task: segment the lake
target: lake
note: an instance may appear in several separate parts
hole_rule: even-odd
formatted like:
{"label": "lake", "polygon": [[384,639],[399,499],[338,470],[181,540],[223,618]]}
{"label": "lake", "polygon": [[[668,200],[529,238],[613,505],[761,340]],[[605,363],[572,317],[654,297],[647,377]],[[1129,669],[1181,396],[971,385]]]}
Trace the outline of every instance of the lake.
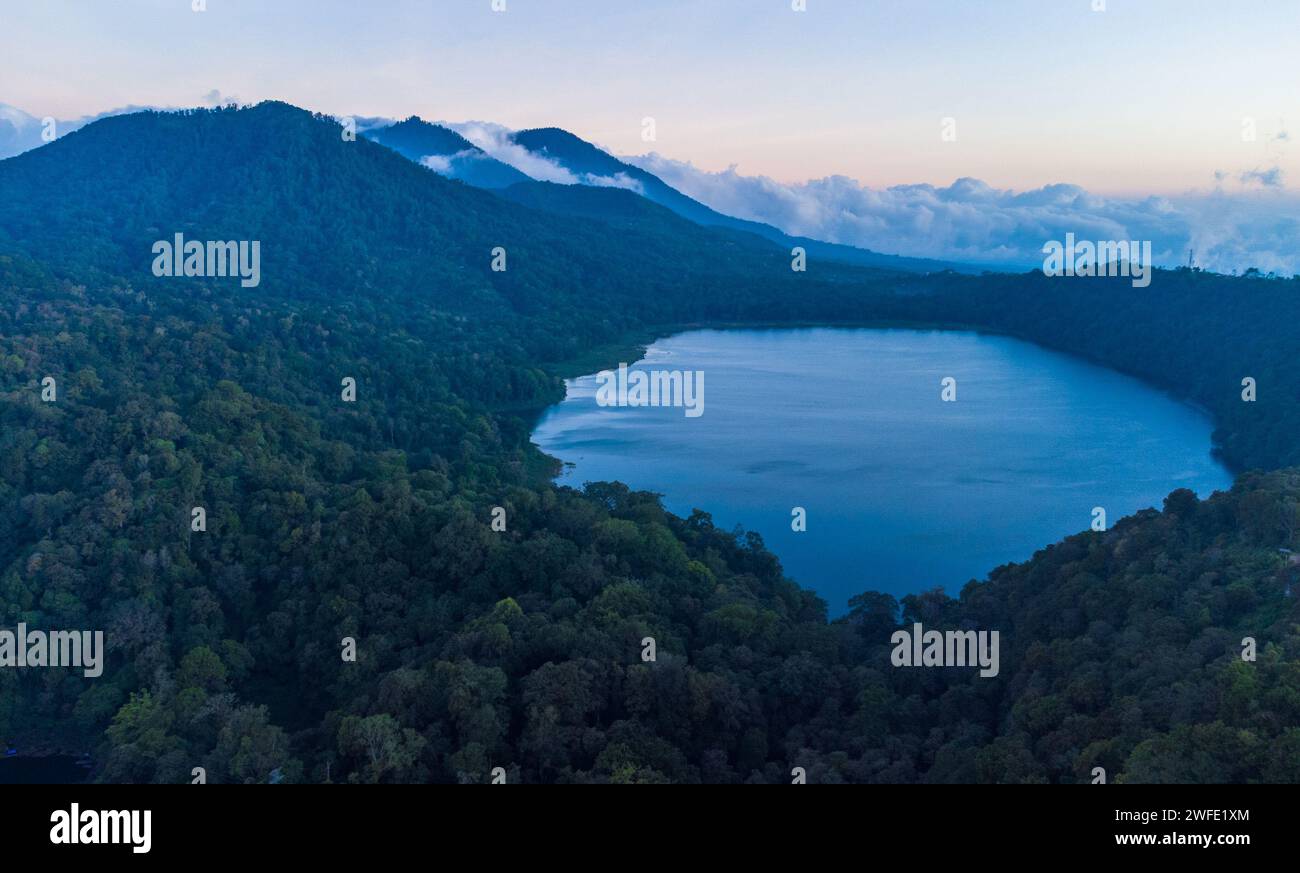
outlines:
{"label": "lake", "polygon": [[[607,480],[662,494],[666,508],[684,515],[697,507],[712,514],[716,525],[757,530],[780,559],[788,576],[825,597],[833,614],[843,614],[850,596],[873,589],[900,596],[941,585],[953,596],[969,580],[1090,526],[1094,507],[1104,507],[1110,524],[1141,508],[1158,507],[1175,488],[1190,488],[1202,497],[1231,485],[1231,475],[1210,455],[1212,422],[1203,414],[1130,377],[1014,339],[966,332],[883,329],[812,328],[686,332],[654,343],[630,371],[686,370],[704,373],[700,415],[688,416],[684,407],[598,406],[595,374],[568,381],[567,398],[544,414],[532,437],[544,451],[569,463],[559,481],[568,485]],[[792,509],[806,510],[806,532],[792,531]],[[955,379],[956,400],[941,398],[945,378]]]}

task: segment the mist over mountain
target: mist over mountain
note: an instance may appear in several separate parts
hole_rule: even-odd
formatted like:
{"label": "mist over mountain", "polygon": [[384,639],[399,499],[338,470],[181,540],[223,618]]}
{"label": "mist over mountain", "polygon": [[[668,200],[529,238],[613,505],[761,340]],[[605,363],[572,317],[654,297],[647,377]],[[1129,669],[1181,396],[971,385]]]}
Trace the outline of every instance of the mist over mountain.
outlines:
{"label": "mist over mountain", "polygon": [[[715,173],[654,153],[620,158],[560,128],[515,131],[478,121],[457,126],[485,149],[535,179],[567,184],[627,187],[697,223],[736,228],[761,235],[783,245],[802,245],[811,253],[845,262],[922,272],[945,269],[974,272],[985,269],[1019,271],[1041,267],[1044,242],[1066,238],[1151,240],[1155,263],[1169,268],[1192,263],[1216,272],[1241,273],[1251,268],[1290,277],[1300,270],[1300,199],[1283,187],[1278,172],[1219,173],[1213,191],[1176,196],[1104,197],[1064,182],[1028,191],[998,190],[975,178],[960,178],[949,185],[913,184],[874,190],[848,177],[834,176],[793,184],[741,173],[734,167]],[[883,261],[874,253],[888,252],[905,260]]]}
{"label": "mist over mountain", "polygon": [[1191,252],[1196,266],[1221,273],[1240,273],[1252,268],[1285,276],[1300,274],[1300,196],[1280,187],[1278,174],[1220,174],[1212,191],[1175,196],[1111,197],[1096,195],[1077,185],[1057,184],[1026,191],[998,190],[974,178],[961,178],[946,186],[916,184],[874,189],[841,175],[792,184],[740,173],[735,166],[719,172],[704,171],[687,162],[652,154],[625,159],[701,202],[728,214],[777,226],[788,233],[906,255],[953,259],[1006,269],[1041,267],[1043,243],[1073,233],[1080,239],[1152,240],[1154,263],[1171,268],[1187,264]]}
{"label": "mist over mountain", "polygon": [[769,225],[741,220],[717,212],[681,194],[652,175],[565,131],[551,128],[515,132],[498,125],[479,122],[435,124],[413,116],[400,122],[380,118],[352,119],[361,134],[446,177],[500,192],[518,184],[531,190],[512,193],[507,198],[551,211],[582,216],[596,212],[608,218],[618,213],[639,214],[642,210],[622,195],[611,195],[602,203],[603,195],[560,191],[545,185],[629,190],[698,224],[754,234],[788,248],[801,247],[812,256],[842,263],[913,272],[952,270],[976,273],[983,269],[955,263],[892,256],[847,246],[838,246],[813,239],[792,237]]}
{"label": "mist over mountain", "polygon": [[522,182],[530,181],[530,177],[510,166],[493,158],[451,129],[425,122],[416,115],[394,125],[375,128],[365,132],[365,136],[396,151],[411,160],[422,163],[440,174],[483,188],[503,188]]}
{"label": "mist over mountain", "polygon": [[[875,189],[842,175],[791,183],[741,173],[735,165],[717,173],[655,153],[620,158],[558,127],[516,131],[488,122],[432,123],[415,116],[401,121],[376,117],[355,117],[358,132],[445,176],[494,191],[530,181],[629,189],[699,224],[731,228],[762,236],[784,246],[801,246],[815,256],[848,263],[921,273],[947,269],[975,273],[988,269],[1018,271],[1041,267],[1045,241],[1065,238],[1151,240],[1155,264],[1172,268],[1189,263],[1216,272],[1241,273],[1250,268],[1287,277],[1300,272],[1300,197],[1284,186],[1280,168],[1217,173],[1209,191],[1129,198],[1097,195],[1067,182],[1025,191],[998,190],[975,178],[960,178],[948,185],[914,184]],[[0,104],[0,160],[43,145],[42,120],[9,104]],[[56,122],[53,129],[59,137],[100,118],[140,111],[146,107],[129,106],[90,116]],[[563,212],[562,198],[553,193],[545,198]],[[212,105],[229,101],[213,91]]]}
{"label": "mist over mountain", "polygon": [[[798,245],[812,256],[843,263],[915,272],[950,270],[978,273],[978,269],[958,263],[885,255],[865,249],[829,244],[821,240],[791,236],[767,224],[739,219],[716,211],[674,189],[652,174],[619,159],[589,142],[556,127],[513,132],[497,125],[469,123],[458,127],[481,147],[539,181],[570,185],[629,189],[699,225],[727,228],[761,236],[789,249]],[[554,209],[565,211],[563,194],[553,191],[545,197]],[[623,198],[612,197],[606,211],[617,209],[615,204],[628,202]],[[592,197],[582,196],[583,204],[591,204]]]}

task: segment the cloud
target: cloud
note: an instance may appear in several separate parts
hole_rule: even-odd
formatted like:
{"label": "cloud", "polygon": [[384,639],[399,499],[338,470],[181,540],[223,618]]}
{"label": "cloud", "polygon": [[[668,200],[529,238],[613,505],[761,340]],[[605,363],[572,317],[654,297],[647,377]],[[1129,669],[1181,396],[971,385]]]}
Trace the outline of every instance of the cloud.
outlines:
{"label": "cloud", "polygon": [[209,106],[223,106],[240,103],[239,97],[231,95],[224,95],[218,89],[214,89],[202,96],[202,101]]}
{"label": "cloud", "polygon": [[420,163],[442,175],[451,175],[453,170],[453,163],[462,159],[475,157],[478,153],[470,149],[466,149],[451,155],[428,155],[421,158]]}
{"label": "cloud", "polygon": [[621,172],[608,177],[589,173],[575,173],[556,161],[525,148],[513,140],[514,131],[496,123],[475,121],[454,123],[439,120],[438,124],[454,130],[492,157],[513,167],[533,179],[567,185],[581,184],[590,186],[623,188],[644,194],[642,183]]}
{"label": "cloud", "polygon": [[1282,169],[1276,166],[1265,170],[1256,169],[1243,172],[1239,175],[1239,180],[1244,184],[1248,185],[1253,183],[1267,188],[1282,188]]}
{"label": "cloud", "polygon": [[1300,195],[1282,188],[1280,169],[1239,173],[1240,189],[1223,190],[1230,174],[1215,174],[1220,183],[1214,192],[1170,197],[1109,198],[1070,184],[1053,184],[1026,191],[997,189],[975,178],[960,178],[947,187],[919,184],[873,189],[841,175],[794,184],[740,174],[735,166],[717,173],[653,154],[625,159],[720,212],[775,225],[788,233],[890,253],[988,264],[1033,266],[1042,262],[1042,244],[1071,232],[1081,240],[1151,240],[1155,263],[1166,266],[1186,264],[1189,249],[1194,249],[1197,266],[1222,272],[1242,271],[1250,267],[1291,275],[1300,272]]}
{"label": "cloud", "polygon": [[351,116],[339,115],[333,117],[341,124],[347,119],[351,119],[355,125],[358,134],[393,126],[397,123],[396,119],[379,116]]}
{"label": "cloud", "polygon": [[644,194],[644,187],[641,182],[621,172],[611,176],[599,176],[592,174],[583,174],[581,183],[593,186],[619,188],[630,190],[640,194]]}
{"label": "cloud", "polygon": [[582,183],[581,179],[556,162],[532,152],[514,142],[511,138],[513,131],[501,125],[476,121],[453,123],[441,121],[437,123],[456,131],[492,157],[507,164],[537,180],[569,185]]}

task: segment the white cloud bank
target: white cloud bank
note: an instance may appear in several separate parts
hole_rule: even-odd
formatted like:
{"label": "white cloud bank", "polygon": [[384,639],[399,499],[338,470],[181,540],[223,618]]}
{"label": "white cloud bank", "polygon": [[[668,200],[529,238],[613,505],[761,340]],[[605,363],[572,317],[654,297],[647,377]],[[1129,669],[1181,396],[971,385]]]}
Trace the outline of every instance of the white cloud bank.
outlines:
{"label": "white cloud bank", "polygon": [[1279,170],[1263,170],[1217,175],[1215,191],[1174,197],[1106,198],[1070,184],[1055,184],[1024,192],[994,189],[978,179],[963,178],[946,187],[922,184],[873,189],[840,175],[794,184],[781,183],[766,177],[741,175],[734,166],[718,173],[652,154],[621,159],[651,172],[682,192],[723,213],[771,224],[792,234],[895,254],[994,264],[1041,265],[1043,244],[1072,232],[1081,240],[1150,240],[1156,265],[1184,265],[1192,248],[1198,267],[1228,273],[1252,267],[1289,276],[1300,272],[1300,193],[1282,188]]}

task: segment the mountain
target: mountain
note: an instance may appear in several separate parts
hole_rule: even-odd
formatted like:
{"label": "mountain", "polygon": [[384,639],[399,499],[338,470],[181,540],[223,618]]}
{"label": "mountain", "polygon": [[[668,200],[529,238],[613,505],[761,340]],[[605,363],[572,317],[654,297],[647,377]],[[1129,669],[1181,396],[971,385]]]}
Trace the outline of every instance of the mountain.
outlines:
{"label": "mountain", "polygon": [[[784,254],[763,240],[699,227],[687,222],[630,228],[613,238],[605,224],[576,216],[564,221],[512,204],[487,191],[450,181],[365,138],[346,142],[335,123],[281,103],[264,103],[252,108],[139,113],[105,119],[31,152],[1,163],[0,250],[18,248],[69,271],[82,268],[153,284],[151,245],[181,232],[191,239],[260,241],[262,282],[258,292],[318,298],[402,294],[435,299],[453,309],[482,311],[508,301],[507,311],[534,310],[611,285],[619,298],[666,283],[707,282],[710,276],[727,283],[795,283]],[[492,250],[504,247],[515,270],[491,271]],[[644,271],[646,252],[659,252],[659,270],[648,277]],[[234,161],[221,157],[229,152],[257,154],[257,161]],[[43,195],[57,208],[27,208]],[[275,142],[258,143],[268,129],[276,131]],[[714,297],[717,304],[739,292]],[[172,145],[193,138],[183,150]]]}
{"label": "mountain", "polygon": [[687,221],[675,212],[652,201],[631,190],[583,185],[572,185],[530,180],[497,191],[498,196],[518,204],[547,213],[574,216],[599,220],[623,229],[654,229],[680,232]]}
{"label": "mountain", "polygon": [[[763,237],[787,249],[800,245],[815,259],[882,269],[924,273],[951,270],[978,274],[983,268],[933,260],[884,255],[863,249],[790,236],[768,225],[723,215],[675,190],[652,174],[621,161],[580,138],[556,127],[517,132],[511,136],[515,144],[558,164],[589,184],[608,185],[615,179],[619,187],[631,187],[651,201],[669,209],[697,224],[740,231]],[[443,175],[482,189],[499,190],[534,181],[525,173],[485,152],[455,131],[413,116],[394,124],[367,124],[361,127],[361,135]],[[0,103],[0,160],[44,145],[41,121],[17,108]],[[534,192],[531,196],[536,206],[545,201],[547,210],[570,215],[587,215],[592,208],[609,216],[629,208],[629,200],[618,195],[552,192]],[[54,123],[57,136],[63,136],[101,118],[138,112],[143,108],[131,106],[98,115]],[[610,201],[604,206],[595,205],[603,196]]]}
{"label": "mountain", "polygon": [[511,166],[494,158],[451,129],[424,121],[415,115],[394,125],[367,130],[363,135],[396,151],[411,160],[424,163],[441,174],[481,188],[497,189],[531,180],[528,176]]}
{"label": "mountain", "polygon": [[[863,249],[790,236],[769,225],[735,218],[718,212],[672,188],[653,174],[620,160],[579,137],[558,128],[531,129],[510,134],[513,143],[569,172],[580,184],[568,186],[569,191],[559,190],[553,183],[535,182],[520,170],[494,158],[455,131],[413,116],[398,124],[365,132],[366,136],[446,176],[480,187],[501,191],[516,185],[522,186],[507,198],[560,214],[587,216],[622,216],[621,220],[634,221],[643,216],[634,203],[618,191],[627,188],[699,225],[743,232],[767,239],[788,250],[802,246],[811,258],[888,270],[923,273],[950,270],[973,273],[983,272],[984,268],[927,259],[885,255]],[[582,189],[594,187],[600,194]]]}
{"label": "mountain", "polygon": [[980,274],[985,268],[929,259],[886,255],[859,248],[788,235],[771,225],[737,218],[720,213],[680,192],[649,172],[620,160],[577,136],[558,128],[541,128],[519,131],[512,135],[513,142],[581,177],[622,178],[635,183],[635,189],[645,197],[700,225],[723,227],[755,234],[775,242],[784,248],[803,247],[811,258],[819,258],[849,264],[910,272],[938,272],[948,270]]}

